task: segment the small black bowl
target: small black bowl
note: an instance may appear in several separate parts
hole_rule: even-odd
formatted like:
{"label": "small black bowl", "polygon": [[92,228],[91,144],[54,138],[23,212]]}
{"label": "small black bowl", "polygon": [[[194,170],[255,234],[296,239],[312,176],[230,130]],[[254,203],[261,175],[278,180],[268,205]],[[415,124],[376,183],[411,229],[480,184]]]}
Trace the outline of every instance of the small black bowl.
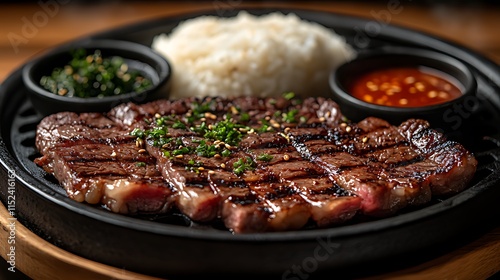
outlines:
{"label": "small black bowl", "polygon": [[[167,96],[170,86],[171,68],[168,61],[155,51],[144,45],[128,41],[110,40],[86,40],[62,46],[47,52],[24,66],[22,73],[23,82],[28,90],[28,95],[36,111],[43,116],[63,111],[82,112],[105,112],[118,105],[127,102],[142,103]],[[68,64],[72,58],[72,51],[83,48],[87,54],[93,54],[95,50],[100,50],[103,58],[117,56],[123,58],[129,69],[139,71],[141,75],[151,80],[153,86],[139,93],[135,92],[123,93],[118,95],[101,97],[90,97],[86,98],[61,96],[48,91],[41,86],[40,81],[43,76],[49,76],[55,68],[61,68]]]}
{"label": "small black bowl", "polygon": [[[420,118],[429,121],[432,126],[446,130],[450,126],[449,117],[458,106],[462,106],[467,99],[475,97],[477,85],[474,75],[466,65],[457,59],[442,53],[424,49],[400,47],[391,47],[362,53],[356,58],[340,66],[331,73],[329,80],[334,99],[340,106],[342,112],[349,120],[358,121],[370,116],[378,117],[386,120],[395,125],[410,118]],[[462,96],[440,104],[417,107],[393,107],[369,103],[352,96],[348,89],[351,83],[361,76],[369,72],[381,69],[393,68],[394,67],[423,67],[435,70],[450,76],[461,90]]]}

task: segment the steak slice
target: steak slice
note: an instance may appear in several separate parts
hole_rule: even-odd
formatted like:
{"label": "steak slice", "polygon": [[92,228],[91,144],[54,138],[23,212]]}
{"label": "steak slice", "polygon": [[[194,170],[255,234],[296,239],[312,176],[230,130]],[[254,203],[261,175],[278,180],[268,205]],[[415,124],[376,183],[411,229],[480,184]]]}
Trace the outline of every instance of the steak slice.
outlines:
{"label": "steak slice", "polygon": [[[259,162],[261,171],[269,176],[265,183],[272,182],[271,187],[261,183],[251,189],[264,198],[271,207],[273,214],[269,227],[276,230],[296,229],[301,228],[311,219],[320,227],[343,222],[353,217],[359,209],[361,200],[347,192],[341,192],[331,191],[338,188],[324,171],[316,165],[306,160],[282,135],[274,133],[267,133],[268,137],[261,137],[261,141],[251,141],[250,137],[242,140],[241,145],[251,155],[255,162]],[[272,159],[266,163],[259,160],[262,155],[268,155]]]}
{"label": "steak slice", "polygon": [[128,135],[128,133],[101,114],[87,114],[59,113],[46,118],[39,124],[36,142],[37,147],[44,155],[34,161],[48,172],[52,173],[65,189],[69,197],[80,202],[84,201],[91,204],[102,204],[114,212],[130,214],[135,213],[159,213],[168,211],[176,199],[176,194],[169,183],[165,182],[155,166],[156,159],[142,152],[135,142],[135,138]]}
{"label": "steak slice", "polygon": [[473,156],[457,143],[446,140],[443,135],[429,128],[429,124],[421,120],[408,120],[396,128],[383,120],[375,118],[368,118],[356,124],[343,123],[333,128],[318,128],[305,131],[301,128],[293,129],[290,133],[294,146],[305,156],[325,170],[336,184],[360,197],[363,212],[368,215],[381,216],[392,214],[406,206],[421,205],[430,201],[432,194],[441,195],[462,190],[475,172],[477,163]]}

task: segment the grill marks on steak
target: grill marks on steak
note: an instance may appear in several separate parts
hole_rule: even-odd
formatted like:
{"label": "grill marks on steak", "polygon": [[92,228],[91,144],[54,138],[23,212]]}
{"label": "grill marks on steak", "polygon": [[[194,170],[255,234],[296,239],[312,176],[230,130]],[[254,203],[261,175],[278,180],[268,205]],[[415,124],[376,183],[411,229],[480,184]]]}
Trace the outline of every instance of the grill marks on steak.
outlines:
{"label": "grill marks on steak", "polygon": [[48,117],[42,120],[38,127],[36,141],[36,146],[43,156],[34,161],[48,172],[53,174],[64,187],[69,197],[80,202],[85,201],[92,204],[101,203],[114,212],[125,213],[134,213],[147,212],[158,213],[167,211],[175,199],[175,192],[156,169],[156,159],[147,154],[141,153],[135,143],[135,137],[129,136],[129,130],[125,130],[101,114],[88,114],[60,113]]}
{"label": "grill marks on steak", "polygon": [[[359,210],[368,215],[384,216],[410,205],[420,205],[429,201],[432,194],[445,194],[462,190],[474,174],[477,162],[460,144],[444,140],[444,136],[430,129],[427,122],[420,120],[409,120],[396,128],[377,118],[368,118],[356,124],[342,122],[337,105],[331,100],[320,98],[307,98],[302,103],[283,99],[264,99],[244,97],[231,99],[217,98],[170,100],[160,100],[142,105],[124,104],[114,108],[107,115],[62,113],[47,117],[38,126],[36,145],[43,156],[35,161],[59,180],[73,200],[101,203],[113,211],[122,213],[165,212],[173,205],[193,220],[207,223],[220,218],[228,228],[237,233],[290,230],[302,228],[311,220],[321,228],[351,219]],[[228,157],[219,155],[225,144],[195,132],[200,125],[213,126],[228,119],[245,125],[239,144],[228,147],[231,153]],[[141,142],[129,134],[134,129],[151,131],[159,127],[159,121],[167,127],[164,138],[147,137]],[[217,156],[205,156],[196,152],[201,144],[222,146]],[[235,164],[242,159],[252,162],[252,167],[243,172],[236,172]],[[190,152],[174,154],[181,148],[185,148]],[[262,154],[268,155],[268,160],[262,160]]]}
{"label": "grill marks on steak", "polygon": [[[245,134],[238,147],[233,147],[231,157],[208,158],[192,154],[166,157],[165,152],[172,153],[178,146],[165,145],[161,148],[154,145],[152,140],[146,143],[148,152],[156,158],[158,167],[165,179],[173,183],[179,194],[177,204],[180,210],[194,220],[201,221],[210,221],[217,217],[221,217],[227,227],[236,232],[263,231],[295,229],[303,227],[311,218],[320,225],[324,226],[345,220],[353,216],[359,208],[360,199],[355,197],[341,197],[337,193],[329,191],[334,187],[334,183],[324,176],[324,171],[317,172],[314,189],[309,191],[307,179],[310,174],[306,171],[318,168],[302,158],[284,136],[282,132],[286,126],[296,126],[296,122],[300,117],[304,118],[302,125],[315,126],[327,123],[336,124],[341,118],[336,104],[329,100],[321,99],[306,99],[303,104],[298,105],[282,98],[273,100],[253,98],[219,99],[209,98],[205,100],[178,101],[157,101],[139,109],[133,105],[129,107],[116,108],[110,115],[119,123],[132,123],[128,120],[139,120],[150,119],[148,123],[155,123],[155,115],[163,115],[175,112],[175,119],[166,121],[170,125],[174,122],[181,121],[187,126],[196,126],[203,122],[207,125],[214,125],[218,122],[227,119],[228,112],[232,112],[234,119],[242,117],[235,110],[248,114],[245,125],[258,131],[263,125],[262,121],[269,121],[269,127],[273,132]],[[169,136],[181,140],[183,147],[197,147],[195,140],[201,141],[188,130],[169,129]],[[194,102],[209,107],[210,114],[205,118],[189,123],[179,115],[186,113],[190,115],[197,109],[192,106]],[[238,176],[233,173],[233,165],[241,158],[249,158],[258,163],[255,171],[247,171]],[[259,155],[266,153],[276,159],[269,163],[260,162]],[[212,145],[214,140],[204,139],[207,145]],[[282,121],[293,116],[294,120]],[[283,160],[285,152],[288,159]],[[190,106],[187,110],[181,106]]]}
{"label": "grill marks on steak", "polygon": [[313,162],[321,166],[338,185],[358,196],[362,199],[362,211],[366,214],[376,216],[384,216],[395,212],[404,207],[411,205],[421,205],[430,201],[432,194],[439,195],[460,191],[465,187],[464,182],[469,182],[475,171],[477,163],[473,156],[457,143],[446,141],[443,135],[429,128],[429,124],[422,120],[410,119],[396,128],[385,121],[375,118],[368,118],[357,124],[345,124],[332,129],[319,128],[313,134],[307,135],[299,128],[292,131],[291,135],[294,145]]}
{"label": "grill marks on steak", "polygon": [[[331,191],[337,187],[318,166],[308,161],[281,135],[274,133],[268,133],[267,137],[262,137],[260,141],[251,142],[248,137],[241,142],[242,146],[252,157],[258,163],[259,155],[266,154],[272,156],[272,160],[267,163],[260,163],[259,174],[266,174],[268,178],[260,179],[262,175],[250,173],[246,180],[256,182],[249,184],[251,189],[261,197],[271,209],[272,215],[269,221],[268,228],[272,230],[285,230],[301,228],[311,219],[319,226],[325,226],[344,221],[352,217],[360,207],[360,198],[350,196],[346,193]],[[267,186],[271,182],[271,187]]]}

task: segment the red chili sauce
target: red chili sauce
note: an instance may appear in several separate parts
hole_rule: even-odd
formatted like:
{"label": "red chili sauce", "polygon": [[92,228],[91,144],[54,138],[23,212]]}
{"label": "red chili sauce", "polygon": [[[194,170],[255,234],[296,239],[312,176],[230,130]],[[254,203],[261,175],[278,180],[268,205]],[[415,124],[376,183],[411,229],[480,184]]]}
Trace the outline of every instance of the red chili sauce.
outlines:
{"label": "red chili sauce", "polygon": [[462,91],[452,79],[445,74],[435,70],[423,67],[402,67],[400,68],[390,68],[382,69],[367,73],[358,78],[351,86],[350,93],[355,97],[366,102],[385,106],[402,107],[421,107],[443,103],[462,96]]}

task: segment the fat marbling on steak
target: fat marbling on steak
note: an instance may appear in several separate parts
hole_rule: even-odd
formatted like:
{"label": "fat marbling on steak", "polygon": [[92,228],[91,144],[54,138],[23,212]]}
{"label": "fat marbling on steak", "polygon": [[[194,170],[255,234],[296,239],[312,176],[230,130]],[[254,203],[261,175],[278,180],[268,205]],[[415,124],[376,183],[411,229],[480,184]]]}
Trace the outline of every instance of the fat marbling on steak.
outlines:
{"label": "fat marbling on steak", "polygon": [[473,176],[477,163],[473,156],[459,144],[445,139],[443,135],[429,128],[429,124],[422,120],[411,119],[396,127],[380,119],[368,118],[358,123],[345,122],[336,103],[326,98],[307,98],[302,100],[289,95],[281,98],[257,98],[251,97],[160,100],[141,105],[131,103],[119,105],[106,114],[90,113],[86,114],[60,113],[44,118],[37,128],[36,145],[42,156],[35,161],[58,179],[74,200],[103,205],[116,213],[160,213],[176,208],[194,221],[211,222],[220,218],[227,228],[237,233],[292,230],[302,228],[310,222],[322,227],[344,222],[357,215],[387,216],[409,205],[422,205],[430,201],[432,195],[442,195],[462,191]]}

